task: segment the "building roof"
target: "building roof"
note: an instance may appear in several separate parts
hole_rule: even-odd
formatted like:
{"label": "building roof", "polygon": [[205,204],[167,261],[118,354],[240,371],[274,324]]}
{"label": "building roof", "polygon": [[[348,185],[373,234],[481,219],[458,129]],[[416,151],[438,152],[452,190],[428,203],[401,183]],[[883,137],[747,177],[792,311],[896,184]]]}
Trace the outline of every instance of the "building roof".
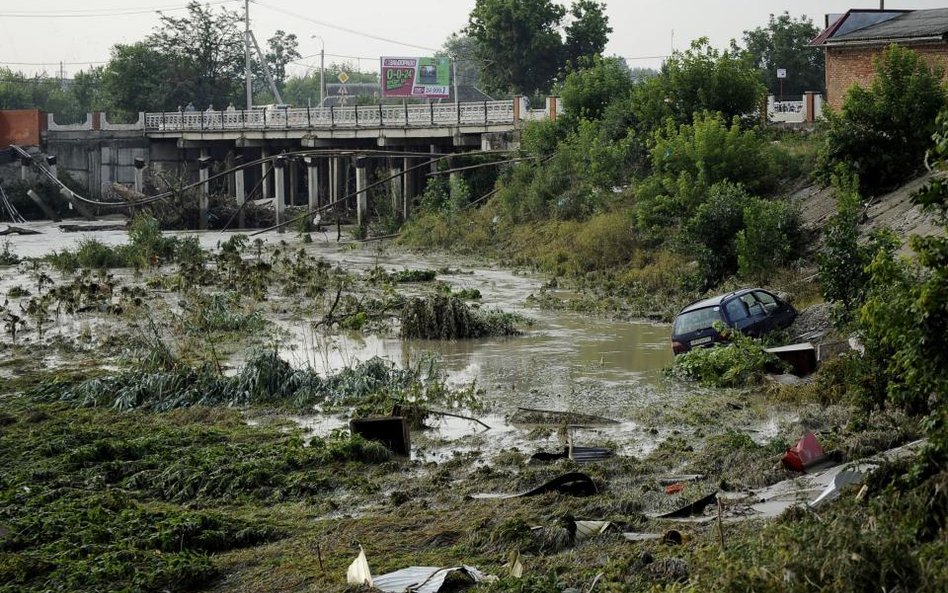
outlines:
{"label": "building roof", "polygon": [[850,10],[835,20],[816,38],[812,41],[810,45],[843,45],[859,43],[877,43],[881,44],[925,39],[944,38],[948,31],[948,8],[909,11],[891,10]]}

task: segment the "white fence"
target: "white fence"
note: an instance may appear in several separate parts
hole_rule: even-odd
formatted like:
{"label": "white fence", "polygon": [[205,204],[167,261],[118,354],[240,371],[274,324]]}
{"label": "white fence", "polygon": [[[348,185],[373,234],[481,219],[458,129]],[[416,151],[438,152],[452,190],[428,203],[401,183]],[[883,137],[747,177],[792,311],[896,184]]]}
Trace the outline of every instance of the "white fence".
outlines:
{"label": "white fence", "polygon": [[346,107],[331,107],[182,112],[146,113],[144,117],[144,129],[161,131],[198,130],[283,129],[338,128],[428,127],[450,125],[512,124],[514,120],[513,101],[487,101],[474,103],[461,103],[397,105],[377,105]]}
{"label": "white fence", "polygon": [[812,99],[813,109],[814,113],[812,115],[808,113],[808,103],[806,94],[801,101],[777,101],[773,95],[768,96],[768,102],[767,111],[768,121],[776,123],[798,123],[813,122],[820,119],[822,115],[823,100],[822,95],[813,94]]}

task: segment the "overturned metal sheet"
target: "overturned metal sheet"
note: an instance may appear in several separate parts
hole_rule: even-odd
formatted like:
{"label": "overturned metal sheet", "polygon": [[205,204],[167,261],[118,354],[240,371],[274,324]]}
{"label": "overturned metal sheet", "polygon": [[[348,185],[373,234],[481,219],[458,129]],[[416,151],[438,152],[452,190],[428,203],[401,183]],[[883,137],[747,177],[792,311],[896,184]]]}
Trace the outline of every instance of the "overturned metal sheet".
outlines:
{"label": "overturned metal sheet", "polygon": [[606,459],[614,455],[614,451],[605,448],[595,447],[571,447],[566,446],[560,451],[553,452],[539,451],[531,456],[531,460],[544,462],[570,458],[577,463],[587,463]]}
{"label": "overturned metal sheet", "polygon": [[461,566],[444,568],[440,567],[411,567],[374,577],[373,581],[374,587],[387,593],[436,593],[440,590],[449,574],[456,572],[461,572],[469,577],[472,583],[480,582],[485,579],[485,575],[475,568],[463,565]]}

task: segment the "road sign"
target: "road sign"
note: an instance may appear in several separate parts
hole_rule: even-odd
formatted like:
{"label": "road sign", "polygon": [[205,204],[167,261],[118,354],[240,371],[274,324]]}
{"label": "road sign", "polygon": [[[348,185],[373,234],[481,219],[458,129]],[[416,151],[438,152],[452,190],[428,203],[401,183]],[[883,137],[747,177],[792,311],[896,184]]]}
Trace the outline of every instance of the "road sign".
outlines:
{"label": "road sign", "polygon": [[338,74],[338,79],[340,83],[345,84],[350,78],[348,74],[344,71],[343,71]]}
{"label": "road sign", "polygon": [[782,68],[778,68],[776,71],[776,75],[778,79],[786,79],[787,77],[787,70]]}

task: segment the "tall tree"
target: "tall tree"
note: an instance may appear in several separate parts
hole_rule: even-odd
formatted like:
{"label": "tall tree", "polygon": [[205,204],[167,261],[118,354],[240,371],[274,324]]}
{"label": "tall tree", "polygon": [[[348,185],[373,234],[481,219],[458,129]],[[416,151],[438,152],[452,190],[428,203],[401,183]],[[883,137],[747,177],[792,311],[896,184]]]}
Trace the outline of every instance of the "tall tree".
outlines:
{"label": "tall tree", "polygon": [[288,34],[281,30],[277,30],[267,41],[267,50],[265,54],[266,64],[278,88],[282,89],[287,80],[286,69],[287,65],[293,61],[300,59],[301,55],[298,51],[298,42],[296,34]]}
{"label": "tall tree", "polygon": [[189,88],[183,88],[172,79],[172,58],[142,42],[129,45],[118,44],[112,47],[112,56],[102,75],[102,83],[111,107],[126,113],[136,113],[140,111],[157,111],[172,110],[179,106],[186,105],[190,100],[191,92]]}
{"label": "tall tree", "polygon": [[469,35],[454,33],[443,43],[442,50],[435,55],[453,58],[455,62],[458,83],[462,85],[470,85],[480,89],[483,84],[481,77],[481,64],[478,57],[476,40]]}
{"label": "tall tree", "polygon": [[214,12],[209,5],[203,6],[196,0],[187,5],[187,15],[180,18],[160,13],[160,23],[154,32],[146,38],[146,45],[169,59],[170,68],[167,72],[174,87],[186,94],[179,99],[202,107],[212,104],[221,107],[239,97],[244,60],[244,47],[242,34],[238,25],[242,15],[221,7],[219,12]]}
{"label": "tall tree", "polygon": [[549,89],[552,81],[561,66],[562,41],[558,28],[566,12],[565,8],[548,0],[477,0],[469,18],[469,24],[464,32],[476,40],[478,57],[482,63],[482,76],[489,91],[500,93],[510,92],[528,94]]}
{"label": "tall tree", "polygon": [[574,66],[579,64],[581,59],[601,55],[613,30],[609,25],[608,18],[605,14],[605,4],[591,0],[578,0],[570,7],[571,22],[566,26],[565,59]]}
{"label": "tall tree", "polygon": [[787,11],[779,16],[770,15],[768,26],[744,32],[744,42],[754,64],[760,69],[762,78],[771,94],[778,94],[780,90],[780,81],[777,77],[777,69],[786,69],[787,77],[783,81],[783,95],[799,95],[806,91],[822,91],[825,87],[825,70],[823,52],[820,48],[809,46],[809,42],[818,35],[819,31],[805,15],[794,21]]}

